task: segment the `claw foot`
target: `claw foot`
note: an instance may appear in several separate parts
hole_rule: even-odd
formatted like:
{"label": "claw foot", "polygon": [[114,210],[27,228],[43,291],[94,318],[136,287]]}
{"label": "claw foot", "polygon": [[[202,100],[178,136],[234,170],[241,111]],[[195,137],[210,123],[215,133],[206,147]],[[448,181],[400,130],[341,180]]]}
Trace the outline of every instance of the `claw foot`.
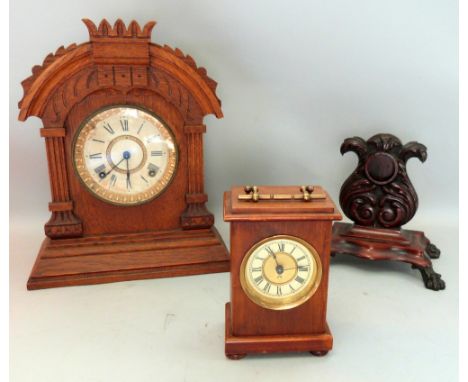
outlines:
{"label": "claw foot", "polygon": [[438,259],[440,256],[441,252],[434,244],[430,243],[431,244],[428,244],[425,250],[425,251],[430,258],[433,259]]}
{"label": "claw foot", "polygon": [[433,270],[431,266],[424,268],[419,268],[420,271],[426,288],[436,291],[445,289],[446,286],[444,281],[442,280],[441,275],[437,273]]}

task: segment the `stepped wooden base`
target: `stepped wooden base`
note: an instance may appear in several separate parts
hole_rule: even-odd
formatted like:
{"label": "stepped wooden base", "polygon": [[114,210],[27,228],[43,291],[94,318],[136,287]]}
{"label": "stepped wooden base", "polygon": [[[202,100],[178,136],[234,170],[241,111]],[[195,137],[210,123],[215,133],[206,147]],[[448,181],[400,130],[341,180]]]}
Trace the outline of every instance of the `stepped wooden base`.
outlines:
{"label": "stepped wooden base", "polygon": [[425,285],[428,289],[437,290],[445,289],[445,282],[441,279],[441,275],[435,272],[432,267],[431,259],[439,258],[440,252],[435,245],[431,244],[423,232],[419,231],[387,229],[381,229],[356,225],[348,223],[335,223],[333,227],[333,232],[331,250],[332,256],[338,254],[351,255],[370,260],[389,260],[406,262],[411,264],[413,268],[417,268],[421,273]]}
{"label": "stepped wooden base", "polygon": [[320,334],[288,335],[254,336],[234,336],[232,333],[230,303],[227,303],[225,309],[225,353],[227,358],[235,360],[243,358],[248,354],[257,353],[299,352],[309,352],[314,355],[318,356],[322,356],[328,353],[332,348],[333,342],[333,338],[327,324],[325,332]]}
{"label": "stepped wooden base", "polygon": [[154,233],[146,233],[98,236],[69,239],[52,240],[47,237],[43,243],[27,284],[28,290],[56,287],[93,284],[132,280],[212,273],[229,271],[229,258],[227,250],[217,230],[213,227],[209,229],[187,230],[178,230]]}

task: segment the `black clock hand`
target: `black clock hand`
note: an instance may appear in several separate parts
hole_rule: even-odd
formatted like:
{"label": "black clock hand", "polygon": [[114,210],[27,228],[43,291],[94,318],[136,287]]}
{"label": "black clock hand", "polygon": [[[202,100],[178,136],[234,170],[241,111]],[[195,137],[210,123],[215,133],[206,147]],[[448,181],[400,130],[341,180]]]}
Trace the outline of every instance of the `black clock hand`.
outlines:
{"label": "black clock hand", "polygon": [[110,173],[118,166],[119,166],[122,161],[126,159],[124,158],[122,158],[118,163],[112,166],[110,170],[106,173],[105,174],[106,176]]}
{"label": "black clock hand", "polygon": [[271,248],[267,246],[266,248],[265,248],[269,255],[273,257],[278,267],[278,264],[279,266],[277,259],[275,252],[274,253],[272,249],[271,251]]}
{"label": "black clock hand", "polygon": [[127,164],[128,164],[128,160],[130,157],[130,153],[127,151],[126,150],[123,154],[123,158],[116,164],[114,164],[108,172],[103,172],[99,173],[99,177],[102,179],[103,179],[108,175],[118,166],[123,162],[121,161],[127,160]]}
{"label": "black clock hand", "polygon": [[270,256],[271,256],[274,258],[276,265],[275,269],[277,274],[280,275],[284,272],[284,268],[283,267],[278,261],[276,255],[271,248],[267,247],[265,247],[269,249],[266,249]]}
{"label": "black clock hand", "polygon": [[125,158],[122,158],[117,164],[113,165],[109,171],[105,172],[104,171],[99,173],[99,177],[102,179],[103,179],[113,171]]}
{"label": "black clock hand", "polygon": [[128,164],[128,158],[127,161],[127,189],[130,188],[131,188],[130,175]]}

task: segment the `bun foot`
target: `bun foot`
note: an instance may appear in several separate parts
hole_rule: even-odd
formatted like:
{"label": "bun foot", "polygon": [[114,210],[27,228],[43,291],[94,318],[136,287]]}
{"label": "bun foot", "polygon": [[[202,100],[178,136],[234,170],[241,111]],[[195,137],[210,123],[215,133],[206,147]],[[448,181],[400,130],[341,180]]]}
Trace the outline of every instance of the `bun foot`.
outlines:
{"label": "bun foot", "polygon": [[226,354],[226,357],[232,360],[239,360],[245,357],[247,355],[245,354]]}
{"label": "bun foot", "polygon": [[310,351],[311,354],[315,356],[320,357],[327,355],[328,351]]}

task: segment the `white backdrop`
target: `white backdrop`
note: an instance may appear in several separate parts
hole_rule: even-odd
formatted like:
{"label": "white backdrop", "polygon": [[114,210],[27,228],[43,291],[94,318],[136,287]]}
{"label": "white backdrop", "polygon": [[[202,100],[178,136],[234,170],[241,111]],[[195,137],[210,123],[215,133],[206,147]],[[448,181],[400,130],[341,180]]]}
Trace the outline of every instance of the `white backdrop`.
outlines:
{"label": "white backdrop", "polygon": [[[44,143],[39,134],[40,121],[33,117],[24,124],[17,121],[17,103],[22,97],[21,81],[30,75],[32,65],[41,64],[45,56],[60,46],[88,40],[87,30],[79,19],[86,17],[97,22],[105,16],[112,22],[121,16],[128,23],[132,18],[142,23],[154,19],[158,22],[153,32],[153,42],[180,48],[208,70],[208,74],[218,82],[218,95],[223,104],[224,119],[206,118],[208,129],[205,142],[206,184],[211,210],[220,211],[222,192],[234,184],[323,184],[337,200],[340,185],[357,163],[354,154],[340,155],[339,148],[345,138],[356,135],[366,139],[378,132],[394,133],[404,142],[416,140],[428,146],[428,159],[423,165],[413,158],[409,163],[409,172],[420,198],[420,215],[444,214],[456,216],[458,207],[458,102],[457,47],[457,2],[433,0],[358,1],[353,0],[327,1],[183,1],[121,0],[39,1],[15,0],[11,5],[11,107],[10,112],[11,180],[11,212],[14,217],[39,213],[47,219],[47,204],[50,198]],[[223,218],[217,213],[218,222]]]}
{"label": "white backdrop", "polygon": [[[40,380],[131,380],[208,380],[238,376],[250,381],[253,375],[282,379],[291,365],[296,369],[295,378],[316,375],[323,381],[355,381],[397,380],[454,381],[456,375],[458,255],[457,241],[458,219],[458,39],[457,0],[444,0],[219,1],[121,0],[12,0],[10,7],[10,168],[12,373],[15,381]],[[428,146],[428,159],[423,165],[415,158],[408,163],[409,174],[420,198],[420,208],[409,228],[423,229],[444,251],[434,265],[448,283],[447,291],[436,293],[425,290],[419,277],[404,264],[372,265],[350,260],[335,263],[331,271],[329,318],[336,339],[334,352],[321,361],[302,357],[251,358],[234,364],[225,361],[222,352],[223,304],[228,298],[228,274],[199,276],[200,294],[195,297],[187,295],[191,278],[167,279],[32,292],[23,289],[41,240],[50,196],[44,141],[39,136],[40,121],[33,117],[25,123],[17,122],[17,102],[23,97],[20,82],[31,74],[31,68],[60,46],[88,41],[87,30],[80,20],[85,17],[97,22],[104,17],[113,23],[116,19],[159,22],[153,30],[153,42],[177,47],[191,56],[219,83],[217,93],[223,104],[224,119],[206,118],[208,129],[205,139],[205,173],[209,207],[225,240],[229,241],[227,225],[222,221],[222,193],[235,184],[322,184],[337,202],[340,185],[357,164],[353,153],[341,157],[338,149],[345,138],[358,135],[366,139],[378,132],[393,133],[405,143],[414,139]],[[176,313],[179,319],[170,332],[165,330]],[[369,361],[365,369],[353,370],[365,358]]]}

